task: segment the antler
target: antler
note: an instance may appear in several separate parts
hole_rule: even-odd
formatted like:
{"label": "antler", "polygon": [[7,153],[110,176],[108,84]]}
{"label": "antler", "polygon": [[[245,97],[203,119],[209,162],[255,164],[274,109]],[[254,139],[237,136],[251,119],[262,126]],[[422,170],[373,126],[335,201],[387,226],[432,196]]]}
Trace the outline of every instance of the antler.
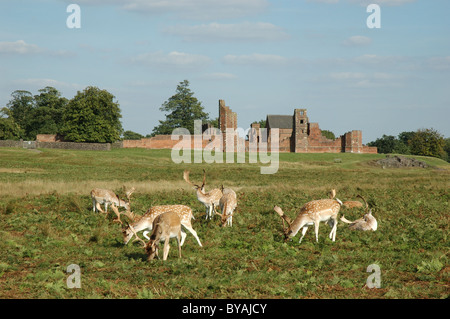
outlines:
{"label": "antler", "polygon": [[135,187],[132,187],[131,189],[126,192],[126,196],[129,201],[130,201],[130,198],[133,193],[134,193],[135,189]]}
{"label": "antler", "polygon": [[140,238],[139,237],[137,234],[137,233],[134,228],[130,223],[128,226],[134,235],[135,235],[136,239],[134,241],[138,240],[143,244],[144,248],[146,245],[145,241]]}
{"label": "antler", "polygon": [[206,173],[204,169],[203,170],[203,179],[201,188],[203,189],[203,188],[206,184]]}
{"label": "antler", "polygon": [[332,199],[336,196],[336,192],[335,189],[332,189],[330,194],[330,198]]}
{"label": "antler", "polygon": [[[292,221],[289,217],[285,215],[281,208],[279,206],[275,206],[274,209],[275,212],[282,218],[283,224],[283,230],[285,234],[286,234],[288,230],[292,223]],[[284,222],[285,220],[289,226],[289,227],[286,228]]]}
{"label": "antler", "polygon": [[366,214],[369,207],[367,202],[364,198],[364,197],[358,194],[357,197],[360,197],[364,202],[366,206]]}
{"label": "antler", "polygon": [[185,170],[183,174],[183,177],[186,182],[193,186],[198,187],[198,185],[193,184],[189,179],[189,175],[190,171],[189,170]]}

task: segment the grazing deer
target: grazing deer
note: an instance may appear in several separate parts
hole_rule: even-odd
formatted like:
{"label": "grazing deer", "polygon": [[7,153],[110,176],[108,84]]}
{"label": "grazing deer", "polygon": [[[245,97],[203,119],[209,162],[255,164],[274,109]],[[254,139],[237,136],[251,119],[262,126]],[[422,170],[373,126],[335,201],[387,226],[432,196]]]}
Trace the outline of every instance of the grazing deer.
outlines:
{"label": "grazing deer", "polygon": [[221,213],[221,218],[223,228],[226,224],[231,227],[232,225],[232,217],[234,213],[234,211],[237,205],[237,201],[236,194],[233,190],[228,188],[224,189],[222,187],[222,191],[224,194],[221,198],[219,202],[219,206]]}
{"label": "grazing deer", "polygon": [[[202,246],[199,238],[196,232],[192,227],[191,221],[194,217],[190,207],[183,205],[162,205],[149,208],[145,214],[139,217],[133,213],[128,211],[125,213],[133,222],[131,223],[122,231],[125,245],[129,242],[133,236],[144,244],[146,243],[137,235],[137,232],[144,230],[145,231],[152,231],[155,218],[163,213],[170,211],[175,212],[179,217],[181,221],[181,225],[189,231],[196,239],[199,245]],[[181,245],[183,245],[186,235],[182,228],[181,233]]]}
{"label": "grazing deer", "polygon": [[[135,190],[134,186],[133,188],[126,192],[126,194],[128,201],[121,200],[118,195],[117,195],[112,191],[104,189],[95,188],[91,191],[91,195],[93,206],[93,212],[97,211],[102,213],[107,214],[108,203],[113,207],[124,207],[127,211],[130,210],[130,198],[132,194]],[[113,209],[117,216],[117,219],[115,220],[120,222],[120,216],[117,211],[113,208]],[[101,204],[105,204],[105,212],[101,208]]]}
{"label": "grazing deer", "polygon": [[189,177],[190,171],[186,170],[183,175],[184,180],[195,188],[198,200],[204,204],[206,209],[206,219],[211,219],[213,215],[213,211],[216,212],[216,209],[219,205],[220,198],[222,197],[222,191],[219,189],[213,189],[206,194],[204,187],[206,184],[206,173],[203,169],[204,176],[203,174],[203,181],[201,186],[190,182]]}
{"label": "grazing deer", "polygon": [[169,243],[170,238],[175,238],[177,239],[179,254],[179,258],[181,258],[181,222],[180,218],[177,213],[169,211],[161,214],[156,217],[153,222],[153,229],[150,238],[149,242],[146,244],[145,249],[148,255],[148,260],[150,261],[156,257],[158,257],[159,243],[164,241],[163,256],[163,261],[167,260],[168,253],[170,248]]}
{"label": "grazing deer", "polygon": [[361,198],[362,198],[365,203],[366,207],[366,209],[365,213],[363,217],[354,221],[350,221],[346,219],[343,215],[340,219],[342,222],[350,224],[349,228],[353,230],[359,230],[366,231],[370,230],[375,231],[377,230],[377,221],[373,215],[372,216],[372,211],[373,210],[369,209],[367,201],[360,195],[356,195]]}
{"label": "grazing deer", "polygon": [[[274,208],[275,212],[279,214],[283,221],[285,240],[292,238],[296,235],[302,227],[302,235],[299,241],[300,244],[309,226],[314,225],[315,227],[316,242],[318,242],[319,222],[327,222],[332,228],[329,237],[334,242],[335,240],[337,224],[337,218],[342,202],[337,198],[335,199],[324,199],[311,201],[307,203],[301,208],[299,214],[293,222],[288,216],[286,216],[280,207],[276,206]],[[285,227],[284,221],[286,221],[289,227]]]}

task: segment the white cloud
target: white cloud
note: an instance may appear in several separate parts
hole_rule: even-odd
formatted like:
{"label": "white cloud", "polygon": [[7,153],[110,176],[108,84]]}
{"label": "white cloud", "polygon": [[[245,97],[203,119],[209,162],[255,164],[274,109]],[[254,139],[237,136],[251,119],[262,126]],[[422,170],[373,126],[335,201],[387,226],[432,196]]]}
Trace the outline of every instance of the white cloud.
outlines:
{"label": "white cloud", "polygon": [[372,40],[368,37],[362,36],[352,36],[345,40],[343,44],[347,46],[353,46],[351,47],[358,46],[366,46],[370,44],[371,44]]}
{"label": "white cloud", "polygon": [[428,59],[427,64],[433,69],[442,71],[449,70],[450,70],[450,56],[445,56],[443,57],[433,57]]}
{"label": "white cloud", "polygon": [[204,79],[209,80],[232,80],[237,78],[237,76],[233,74],[229,73],[222,73],[219,72],[215,73],[211,73],[205,74],[201,77]]}
{"label": "white cloud", "polygon": [[258,23],[242,22],[244,23],[226,24],[213,23],[194,26],[172,26],[165,29],[164,32],[169,34],[183,37],[184,40],[189,41],[225,41],[229,40],[248,41],[278,41],[288,39],[289,35],[281,28],[270,23]]}
{"label": "white cloud", "polygon": [[131,59],[131,62],[147,66],[154,67],[158,67],[193,68],[201,67],[211,63],[211,59],[206,56],[186,53],[174,51],[166,54],[161,51],[153,52],[141,54]]}
{"label": "white cloud", "polygon": [[286,64],[289,60],[286,58],[278,55],[264,54],[260,54],[256,53],[249,55],[226,55],[223,59],[224,62],[228,64],[251,65],[279,65]]}
{"label": "white cloud", "polygon": [[[240,17],[248,15],[253,15],[261,12],[269,6],[268,0],[178,0],[78,0],[77,3],[81,5],[120,5],[122,9],[135,12],[149,14],[174,14],[180,18],[211,20]],[[62,0],[67,3],[72,3],[72,0]]]}
{"label": "white cloud", "polygon": [[72,89],[77,90],[82,89],[81,85],[74,83],[69,83],[62,81],[46,78],[28,78],[26,79],[20,79],[14,80],[11,82],[19,87],[23,87],[30,88],[30,90],[39,89],[49,86],[54,87],[59,90],[60,89]]}
{"label": "white cloud", "polygon": [[7,54],[33,54],[40,53],[44,50],[33,44],[27,44],[25,41],[21,40],[17,40],[19,41],[11,42],[0,42],[0,53]]}
{"label": "white cloud", "polygon": [[414,2],[417,0],[376,0],[378,1],[370,0],[319,0],[308,0],[308,2],[324,3],[331,4],[335,4],[341,2],[345,2],[353,4],[357,4],[363,6],[367,6],[370,4],[375,3],[381,6],[398,6]]}

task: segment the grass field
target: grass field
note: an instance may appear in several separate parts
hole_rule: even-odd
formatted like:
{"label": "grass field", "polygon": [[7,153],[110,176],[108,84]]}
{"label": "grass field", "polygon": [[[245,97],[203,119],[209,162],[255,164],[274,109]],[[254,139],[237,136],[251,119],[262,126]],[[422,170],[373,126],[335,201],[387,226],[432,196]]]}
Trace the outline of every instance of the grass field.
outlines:
{"label": "grass field", "polygon": [[[99,152],[42,149],[32,150],[2,148],[0,154],[0,298],[286,298],[449,298],[449,199],[450,165],[438,159],[421,158],[432,167],[425,169],[382,169],[372,163],[385,155],[345,154],[280,154],[280,165],[277,174],[260,175],[260,164],[173,164],[168,150],[125,149]],[[186,204],[194,210],[193,225],[204,245],[200,248],[192,235],[188,234],[182,249],[183,258],[178,260],[175,240],[167,261],[158,260],[148,263],[143,248],[137,243],[123,246],[120,225],[112,222],[112,214],[106,219],[93,211],[89,192],[94,187],[110,188],[123,195],[125,188],[136,187],[132,200],[132,210],[141,215],[152,205],[169,204]],[[378,221],[378,230],[374,232],[355,232],[339,221],[335,243],[328,239],[329,225],[321,224],[319,234],[319,243],[315,243],[314,232],[311,228],[300,245],[297,237],[286,244],[283,239],[281,218],[272,210],[278,204],[292,219],[303,204],[314,199],[326,198],[331,188],[336,188],[338,198],[342,200],[356,199],[357,194],[364,195]],[[220,228],[218,217],[211,221],[204,220],[205,210],[192,189],[182,178],[184,168],[191,170],[191,180],[199,182],[204,168],[207,172],[207,190],[222,185],[235,189],[238,195],[238,207],[231,228]],[[80,265],[81,273],[81,288],[68,289],[66,282],[68,276],[67,269],[70,264]],[[381,287],[369,289],[365,281],[372,273],[367,272],[367,267],[373,264],[380,266]],[[349,220],[362,217],[363,209],[341,210]]]}

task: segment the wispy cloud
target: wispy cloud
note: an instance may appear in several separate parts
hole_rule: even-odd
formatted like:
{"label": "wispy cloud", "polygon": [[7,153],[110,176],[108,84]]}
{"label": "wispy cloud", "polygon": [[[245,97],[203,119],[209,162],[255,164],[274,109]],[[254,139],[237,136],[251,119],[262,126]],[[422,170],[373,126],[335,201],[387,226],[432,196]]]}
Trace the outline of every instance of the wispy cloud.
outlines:
{"label": "wispy cloud", "polygon": [[133,63],[151,67],[158,67],[165,68],[163,67],[180,68],[194,68],[201,67],[207,65],[211,63],[211,58],[206,56],[181,52],[173,51],[169,53],[165,53],[161,51],[152,52],[141,54],[131,58],[131,62]]}
{"label": "wispy cloud", "polygon": [[346,46],[354,47],[361,46],[366,46],[371,44],[372,42],[372,41],[369,37],[363,36],[351,36],[342,43]]}
{"label": "wispy cloud", "polygon": [[27,43],[23,40],[18,40],[14,42],[0,42],[0,54],[34,54],[43,52],[44,50],[38,47],[37,45],[33,44],[29,44]]}
{"label": "wispy cloud", "polygon": [[370,4],[375,3],[381,6],[381,5],[392,6],[397,6],[415,2],[417,0],[376,0],[378,1],[370,0],[307,0],[308,2],[325,3],[329,4],[344,3],[348,3],[355,4],[363,6],[366,6]]}
{"label": "wispy cloud", "polygon": [[232,54],[226,55],[223,59],[224,63],[228,64],[247,65],[280,65],[287,64],[288,59],[282,56],[269,54],[261,54],[256,53],[249,55],[230,55]]}
{"label": "wispy cloud", "polygon": [[229,73],[223,73],[218,72],[214,73],[211,73],[205,74],[201,76],[202,79],[211,80],[232,80],[237,78],[237,76],[233,74]]}
{"label": "wispy cloud", "polygon": [[[87,0],[78,0],[77,3],[81,5],[116,5],[125,10],[146,14],[174,14],[178,17],[184,19],[190,19],[213,20],[229,18],[234,18],[257,14],[265,10],[269,5],[268,0],[177,0]],[[70,4],[73,0],[61,0]]]}
{"label": "wispy cloud", "polygon": [[29,55],[44,54],[52,56],[73,56],[74,53],[64,50],[58,50],[56,51],[42,48],[35,44],[31,44],[27,43],[23,40],[18,40],[14,42],[0,42],[0,54],[21,55]]}
{"label": "wispy cloud", "polygon": [[212,23],[193,26],[171,26],[165,29],[164,32],[171,35],[181,36],[186,41],[258,41],[279,41],[288,39],[289,35],[282,28],[270,23],[258,22],[260,23],[241,22],[243,23],[229,24]]}

